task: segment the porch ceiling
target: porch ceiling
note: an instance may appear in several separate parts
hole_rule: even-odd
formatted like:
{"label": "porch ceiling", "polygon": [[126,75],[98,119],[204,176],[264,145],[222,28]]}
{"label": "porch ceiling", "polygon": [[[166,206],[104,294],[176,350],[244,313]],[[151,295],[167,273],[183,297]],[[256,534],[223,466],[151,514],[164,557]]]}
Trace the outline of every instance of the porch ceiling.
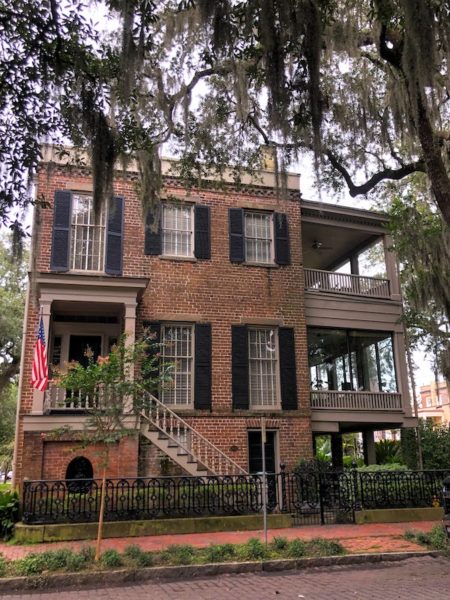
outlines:
{"label": "porch ceiling", "polygon": [[[360,229],[349,228],[345,227],[345,223],[330,224],[304,221],[302,224],[302,237],[303,259],[305,268],[310,268],[324,270],[331,270],[343,263],[354,253],[361,250],[370,245],[380,238],[380,234],[376,234]],[[321,248],[314,247],[318,244],[322,244]]]}
{"label": "porch ceiling", "polygon": [[91,302],[81,301],[69,301],[55,300],[52,305],[52,310],[53,314],[62,315],[76,315],[81,313],[84,315],[88,315],[117,316],[122,314],[123,310],[123,305],[118,303]]}

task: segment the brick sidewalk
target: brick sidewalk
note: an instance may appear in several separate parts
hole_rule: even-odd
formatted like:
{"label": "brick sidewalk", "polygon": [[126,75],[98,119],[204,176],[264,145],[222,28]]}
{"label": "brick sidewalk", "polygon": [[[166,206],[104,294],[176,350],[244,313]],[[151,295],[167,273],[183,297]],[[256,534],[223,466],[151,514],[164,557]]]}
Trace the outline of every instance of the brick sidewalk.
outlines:
{"label": "brick sidewalk", "polygon": [[[269,540],[276,536],[281,536],[290,539],[300,538],[306,540],[318,537],[339,540],[349,553],[369,553],[423,550],[423,546],[407,541],[403,538],[404,532],[409,529],[428,532],[437,523],[428,521],[403,523],[352,525],[307,526],[287,529],[273,529],[269,531]],[[172,544],[189,544],[196,547],[203,547],[213,544],[231,543],[236,544],[244,543],[253,536],[263,539],[263,531],[251,531],[222,532],[118,538],[105,539],[102,543],[102,549],[115,549],[122,552],[129,544],[135,544],[147,551],[156,551],[161,550]],[[61,542],[19,546],[0,543],[0,554],[9,559],[21,558],[31,552],[38,552],[65,547],[77,550],[84,546],[94,545],[95,541],[89,541]]]}

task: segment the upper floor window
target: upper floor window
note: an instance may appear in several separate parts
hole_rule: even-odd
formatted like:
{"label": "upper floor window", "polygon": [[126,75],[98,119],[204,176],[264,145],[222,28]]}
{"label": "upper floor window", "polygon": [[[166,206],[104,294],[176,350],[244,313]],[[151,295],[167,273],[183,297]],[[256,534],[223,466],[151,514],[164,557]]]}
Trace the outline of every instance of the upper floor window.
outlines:
{"label": "upper floor window", "polygon": [[272,328],[263,328],[253,329],[248,330],[249,374],[249,400],[250,408],[256,408],[273,407],[279,405],[278,382],[278,343],[276,330]]}
{"label": "upper floor window", "polygon": [[105,244],[105,211],[101,210],[97,218],[94,211],[92,196],[74,194],[72,200],[71,235],[71,243],[70,270],[95,271],[104,271]]}
{"label": "upper floor window", "polygon": [[190,407],[193,403],[193,371],[194,367],[193,350],[193,327],[190,325],[164,325],[161,329],[161,333],[162,349],[161,354],[162,361],[173,365],[172,379],[171,383],[161,389],[161,400],[164,404]]}
{"label": "upper floor window", "polygon": [[193,205],[166,203],[162,205],[162,221],[161,225],[162,243],[162,255],[175,256],[193,257]]}
{"label": "upper floor window", "polygon": [[245,239],[245,260],[248,262],[262,263],[266,264],[274,262],[273,239],[273,215],[270,213],[247,211],[244,214],[244,221],[245,227],[244,231]]}

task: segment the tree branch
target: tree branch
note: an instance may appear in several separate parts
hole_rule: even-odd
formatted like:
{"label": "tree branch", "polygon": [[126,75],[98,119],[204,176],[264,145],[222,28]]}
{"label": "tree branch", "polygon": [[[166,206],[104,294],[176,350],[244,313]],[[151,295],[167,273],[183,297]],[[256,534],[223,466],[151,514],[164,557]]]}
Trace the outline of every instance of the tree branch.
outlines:
{"label": "tree branch", "polygon": [[328,149],[323,152],[330,162],[333,168],[341,174],[347,185],[349,192],[352,197],[365,194],[372,190],[379,182],[389,179],[398,181],[415,172],[426,172],[425,162],[420,160],[404,165],[397,169],[386,168],[376,173],[363,184],[357,185],[353,182],[351,175],[345,167],[331,150]]}

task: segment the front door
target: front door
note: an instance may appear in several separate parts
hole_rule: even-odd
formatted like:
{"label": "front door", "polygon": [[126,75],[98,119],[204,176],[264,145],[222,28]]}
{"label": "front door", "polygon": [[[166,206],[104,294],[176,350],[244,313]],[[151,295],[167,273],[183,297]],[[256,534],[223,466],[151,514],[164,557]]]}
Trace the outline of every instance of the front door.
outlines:
{"label": "front door", "polygon": [[[262,466],[262,455],[261,430],[248,431],[249,464],[249,473],[261,473],[263,469]],[[276,454],[275,449],[276,431],[267,431],[266,434],[265,453],[266,461],[266,473],[274,473],[277,471],[276,464]]]}
{"label": "front door", "polygon": [[[266,442],[264,446],[265,452],[266,471],[267,491],[267,504],[268,510],[273,510],[277,505],[277,476],[274,474],[277,472],[276,453],[276,431],[266,431]],[[248,431],[249,465],[249,472],[255,474],[262,473],[263,469],[262,452],[262,445],[261,430]]]}
{"label": "front door", "polygon": [[69,357],[68,355],[69,362],[74,361],[78,362],[85,367],[88,365],[88,357],[85,355],[88,348],[93,352],[93,360],[96,361],[97,357],[101,355],[102,347],[102,336],[84,335],[70,335],[69,348]]}

